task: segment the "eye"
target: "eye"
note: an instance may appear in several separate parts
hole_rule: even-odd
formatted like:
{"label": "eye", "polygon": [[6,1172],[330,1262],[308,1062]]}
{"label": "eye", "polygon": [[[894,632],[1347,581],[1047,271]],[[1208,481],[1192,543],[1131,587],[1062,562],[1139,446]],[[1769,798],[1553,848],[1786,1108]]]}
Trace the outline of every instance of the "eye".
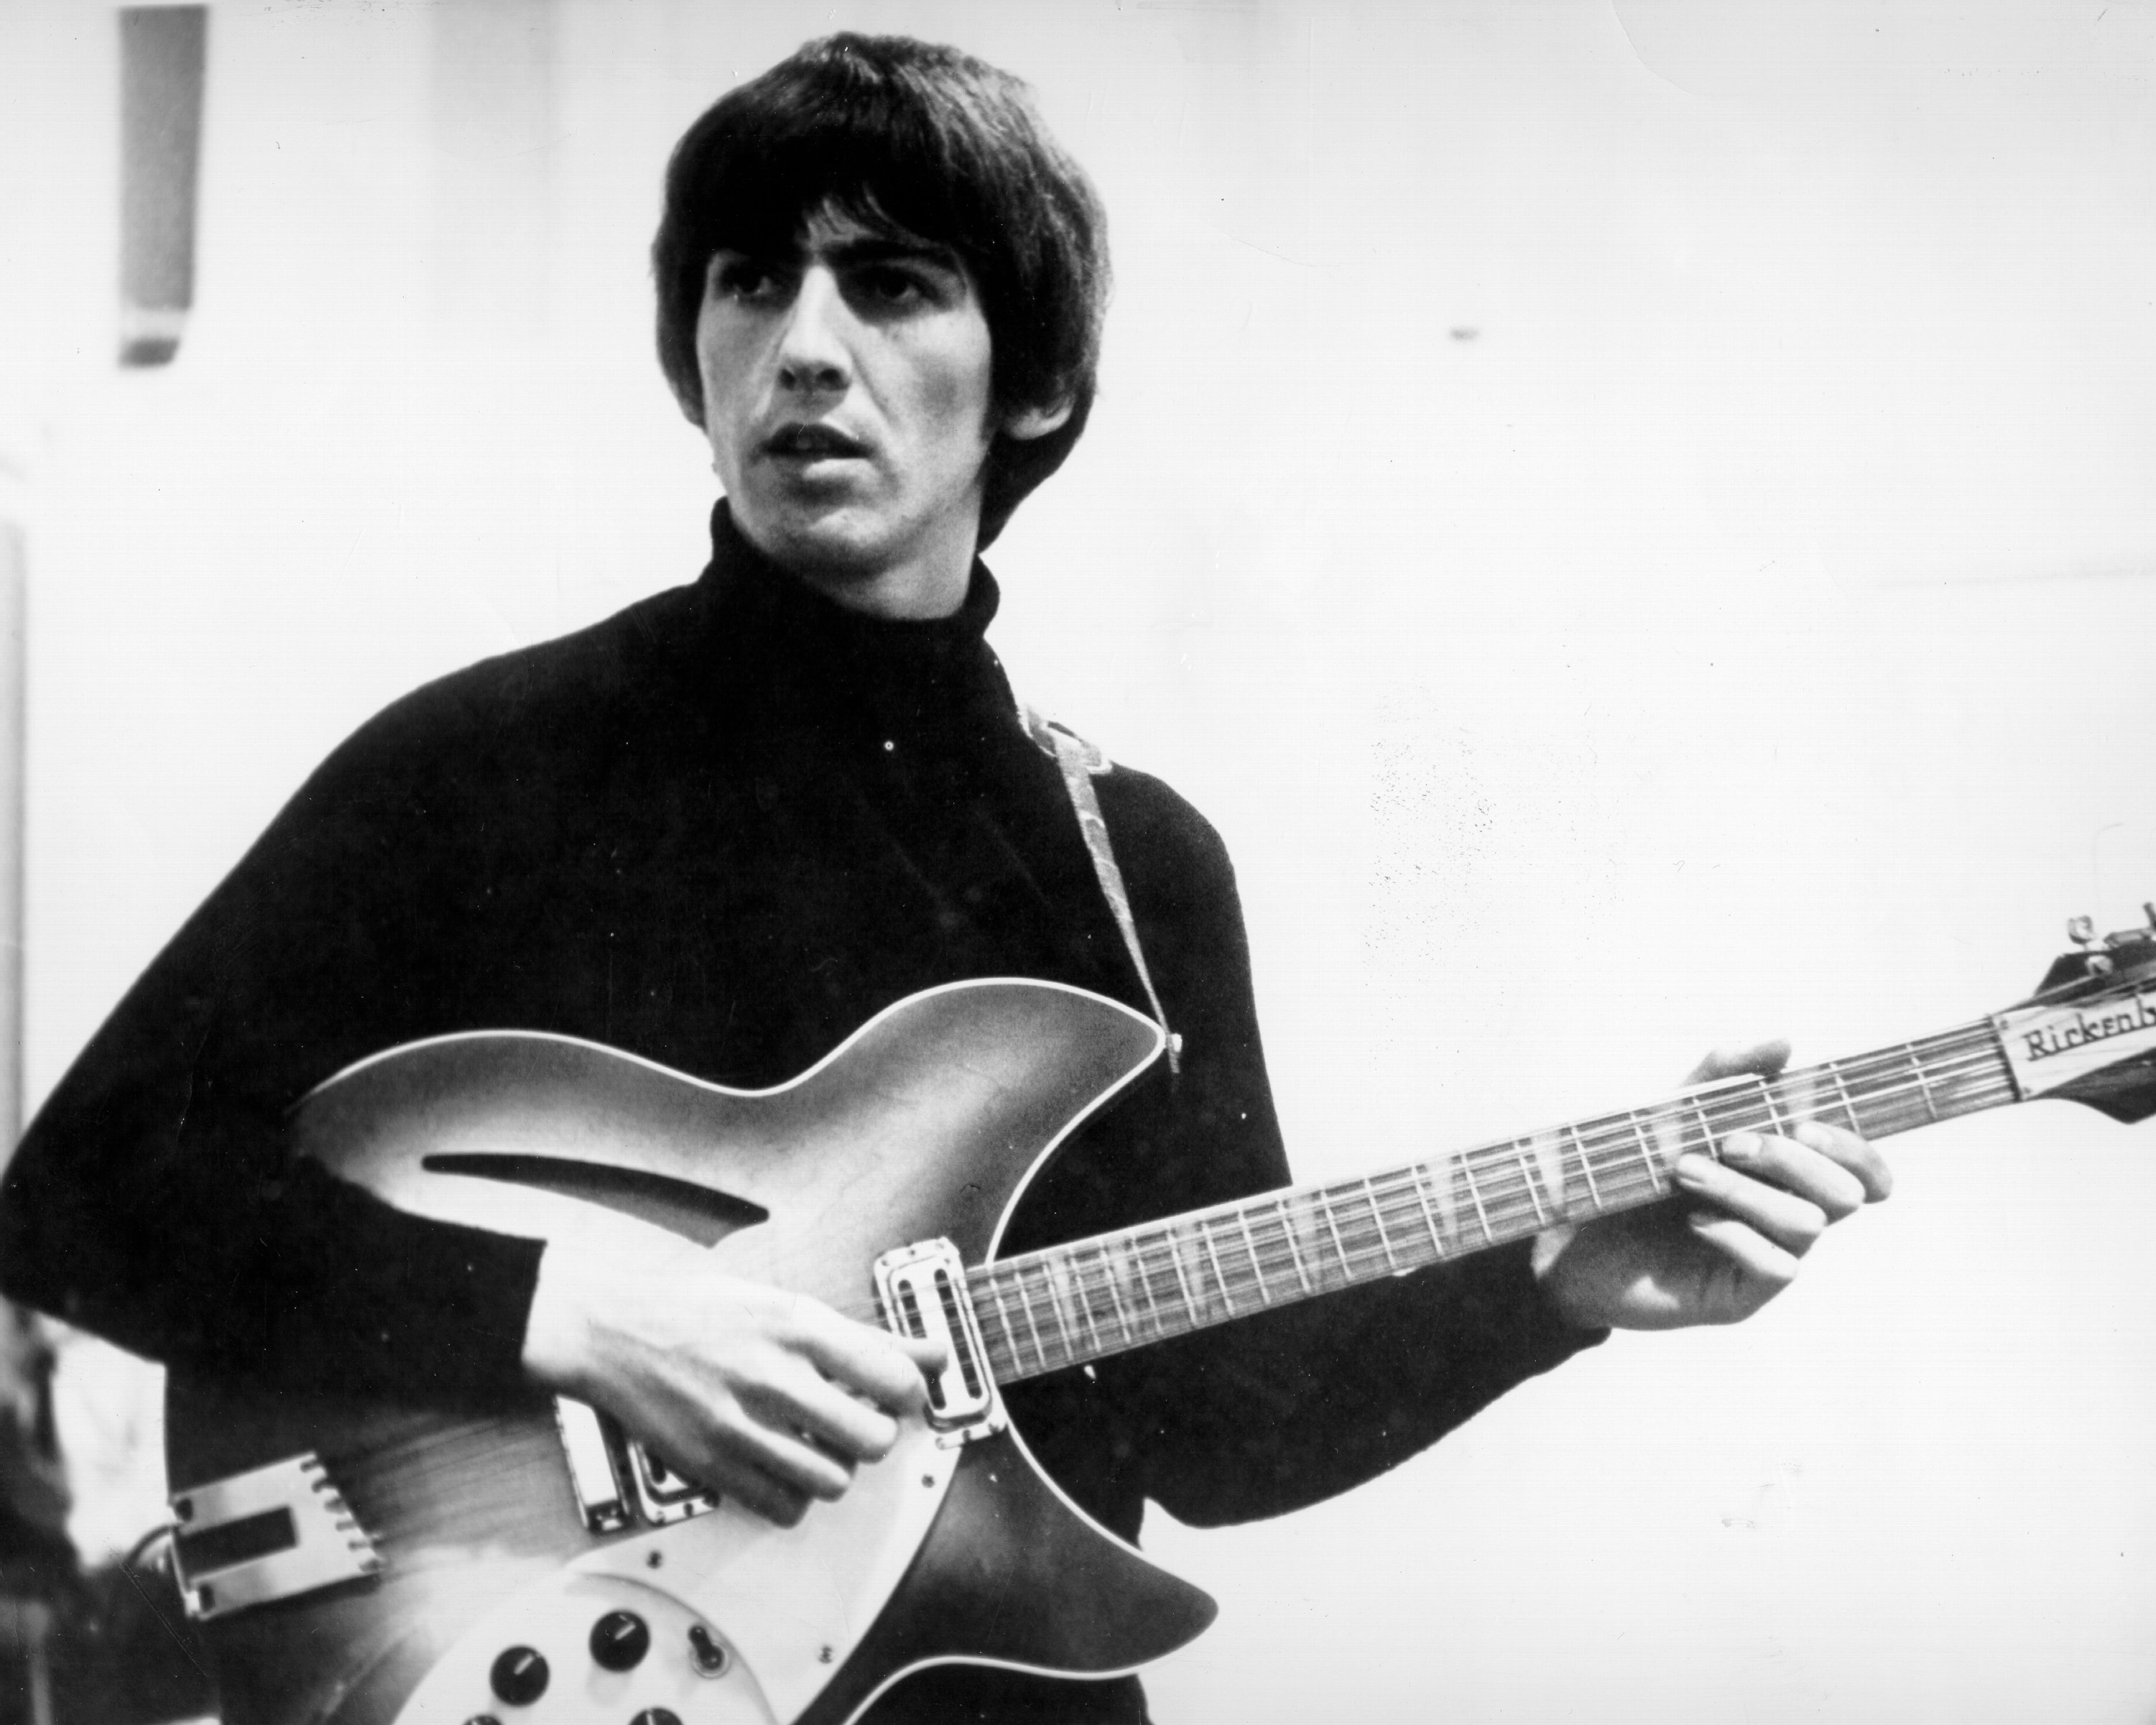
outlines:
{"label": "eye", "polygon": [[709,276],[710,295],[751,305],[771,303],[783,292],[783,282],[778,272],[767,264],[739,254],[721,254],[713,260]]}
{"label": "eye", "polygon": [[911,306],[932,298],[929,284],[920,273],[901,265],[875,265],[864,270],[860,276],[860,290],[873,304],[892,308]]}

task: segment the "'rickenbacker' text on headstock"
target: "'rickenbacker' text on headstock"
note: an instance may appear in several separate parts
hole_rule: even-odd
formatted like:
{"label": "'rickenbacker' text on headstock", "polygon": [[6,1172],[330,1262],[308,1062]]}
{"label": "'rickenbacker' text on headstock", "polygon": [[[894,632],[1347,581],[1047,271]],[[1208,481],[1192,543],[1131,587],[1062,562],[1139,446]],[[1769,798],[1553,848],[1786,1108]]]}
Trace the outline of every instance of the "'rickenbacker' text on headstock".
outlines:
{"label": "'rickenbacker' text on headstock", "polygon": [[2028,1005],[1996,1015],[1994,1021],[2021,1096],[2025,1100],[2054,1093],[2091,1074],[2156,1053],[2156,983],[2148,983],[2132,992],[2101,1001]]}

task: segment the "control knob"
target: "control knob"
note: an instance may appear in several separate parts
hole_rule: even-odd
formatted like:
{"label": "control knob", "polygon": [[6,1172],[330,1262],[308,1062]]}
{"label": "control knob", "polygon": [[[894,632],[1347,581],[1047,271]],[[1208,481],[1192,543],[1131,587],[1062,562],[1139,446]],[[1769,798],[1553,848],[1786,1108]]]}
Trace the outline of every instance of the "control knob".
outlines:
{"label": "control knob", "polygon": [[644,1619],[629,1610],[617,1609],[599,1617],[591,1630],[588,1645],[593,1660],[603,1670],[612,1672],[627,1671],[641,1663],[649,1650],[652,1635]]}
{"label": "control knob", "polygon": [[529,1706],[544,1696],[551,1676],[547,1661],[537,1651],[527,1646],[513,1646],[502,1652],[494,1662],[489,1676],[493,1692],[501,1701],[513,1706]]}

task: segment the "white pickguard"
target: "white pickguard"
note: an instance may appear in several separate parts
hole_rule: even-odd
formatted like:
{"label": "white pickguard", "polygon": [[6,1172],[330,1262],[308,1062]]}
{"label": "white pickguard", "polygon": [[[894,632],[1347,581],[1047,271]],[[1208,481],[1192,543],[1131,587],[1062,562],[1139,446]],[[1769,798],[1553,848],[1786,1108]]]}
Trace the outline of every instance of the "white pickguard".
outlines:
{"label": "white pickguard", "polygon": [[[688,1725],[788,1725],[811,1705],[877,1619],[920,1546],[947,1492],[960,1455],[917,1422],[908,1422],[896,1448],[882,1461],[861,1468],[839,1502],[814,1505],[794,1528],[778,1528],[729,1503],[701,1517],[609,1544],[512,1594],[458,1638],[398,1714],[396,1725],[457,1725],[490,1714],[526,1725],[588,1725],[663,1707]],[[595,1664],[588,1645],[593,1623],[615,1609],[635,1611],[652,1630],[652,1650],[631,1672],[608,1673]],[[546,1695],[506,1711],[490,1690],[489,1671],[503,1651],[522,1646],[541,1654],[549,1670]],[[697,1624],[732,1656],[721,1676],[698,1672],[688,1633]]]}

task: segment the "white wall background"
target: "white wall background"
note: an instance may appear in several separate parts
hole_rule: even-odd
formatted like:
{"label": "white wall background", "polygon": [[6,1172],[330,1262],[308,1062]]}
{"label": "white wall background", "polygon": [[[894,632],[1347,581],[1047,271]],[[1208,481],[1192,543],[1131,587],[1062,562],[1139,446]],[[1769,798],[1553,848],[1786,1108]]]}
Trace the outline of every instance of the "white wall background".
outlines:
{"label": "white wall background", "polygon": [[[1004,655],[1033,698],[1190,794],[1240,859],[1277,1091],[1305,1173],[1341,1173],[1657,1093],[1709,1042],[1779,1029],[1825,1058],[1996,1009],[2034,983],[2071,911],[2121,927],[2156,892],[2156,732],[2138,674],[2156,634],[2156,6],[2126,4],[1371,4],[1299,0],[712,5],[682,0],[220,0],[213,8],[198,313],[173,368],[116,370],[116,28],[90,0],[13,0],[0,15],[0,481],[32,532],[28,1086],[41,1096],[126,983],[322,752],[372,709],[429,674],[578,624],[697,571],[709,473],[649,359],[644,261],[665,149],[720,88],[839,24],[950,38],[1029,77],[1110,204],[1120,274],[1101,407],[1082,450],[998,547]],[[2046,1103],[1902,1140],[1895,1202],[1835,1233],[1791,1296],[1738,1331],[1614,1340],[1373,1487],[1281,1523],[1150,1543],[1223,1600],[1221,1625],[1152,1680],[1163,1721],[2156,1721],[2156,1135]],[[68,1393],[83,1453],[104,1456],[146,1416],[111,1356],[77,1347]],[[156,1506],[93,1474],[79,1520],[87,1544],[126,1543]]]}

